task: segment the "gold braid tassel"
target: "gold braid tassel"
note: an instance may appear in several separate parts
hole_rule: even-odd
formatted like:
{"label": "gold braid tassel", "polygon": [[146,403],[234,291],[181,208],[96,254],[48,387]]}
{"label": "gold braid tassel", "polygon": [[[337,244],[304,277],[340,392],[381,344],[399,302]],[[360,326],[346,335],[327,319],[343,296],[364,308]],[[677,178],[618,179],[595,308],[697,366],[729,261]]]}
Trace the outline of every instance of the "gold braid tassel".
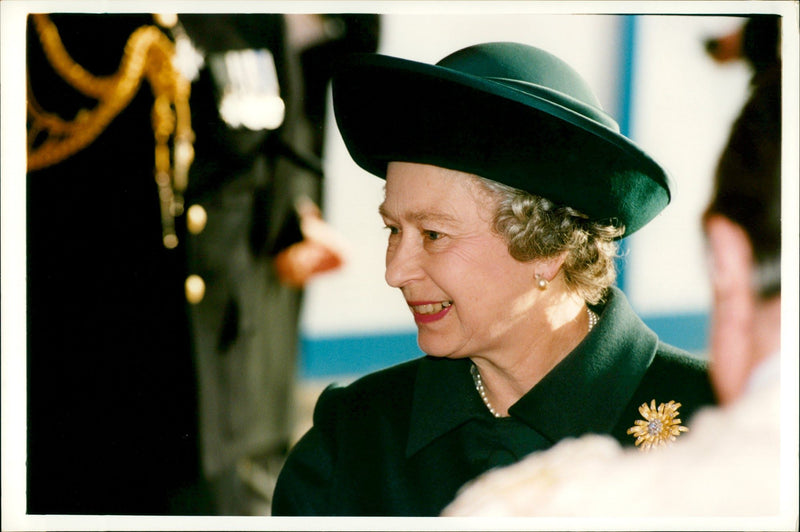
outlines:
{"label": "gold braid tassel", "polygon": [[116,73],[109,76],[95,76],[74,61],[66,50],[56,27],[46,14],[32,15],[35,27],[47,59],[57,73],[69,84],[82,94],[98,101],[94,109],[83,109],[71,120],[66,120],[53,113],[48,113],[36,102],[29,83],[28,90],[28,129],[27,134],[28,170],[32,171],[59,163],[91,144],[130,102],[139,90],[143,78],[147,79],[155,96],[151,117],[155,140],[155,179],[158,186],[161,207],[162,237],[165,247],[174,248],[178,244],[174,219],[183,213],[183,194],[188,183],[188,171],[194,157],[189,100],[191,84],[173,65],[175,47],[171,40],[156,26],[142,26],[133,32],[126,43],[120,65]]}

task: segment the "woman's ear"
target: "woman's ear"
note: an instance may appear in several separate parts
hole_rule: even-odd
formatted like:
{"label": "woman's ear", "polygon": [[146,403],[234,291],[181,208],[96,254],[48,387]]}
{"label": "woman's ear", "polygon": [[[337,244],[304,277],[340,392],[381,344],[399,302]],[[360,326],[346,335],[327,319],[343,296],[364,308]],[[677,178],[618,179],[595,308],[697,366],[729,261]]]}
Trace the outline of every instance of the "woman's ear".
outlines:
{"label": "woman's ear", "polygon": [[715,295],[740,290],[745,290],[750,287],[753,265],[752,247],[745,231],[736,223],[722,215],[711,215],[706,220],[704,224],[709,249],[710,269],[710,279]]}
{"label": "woman's ear", "polygon": [[542,279],[550,283],[557,275],[567,257],[567,250],[551,257],[536,260],[536,265],[535,270],[537,279]]}

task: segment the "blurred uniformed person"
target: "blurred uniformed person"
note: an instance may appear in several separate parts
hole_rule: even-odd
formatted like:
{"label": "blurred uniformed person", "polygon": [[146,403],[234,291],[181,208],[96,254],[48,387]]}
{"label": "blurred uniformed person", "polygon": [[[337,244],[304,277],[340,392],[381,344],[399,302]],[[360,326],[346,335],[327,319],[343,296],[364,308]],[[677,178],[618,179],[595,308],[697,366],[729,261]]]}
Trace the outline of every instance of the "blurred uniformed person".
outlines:
{"label": "blurred uniformed person", "polygon": [[[181,15],[31,15],[28,41],[29,109],[28,132],[28,513],[73,514],[268,513],[270,482],[253,482],[261,468],[282,457],[289,438],[289,400],[294,372],[301,287],[311,274],[337,266],[342,258],[332,248],[305,238],[303,217],[322,225],[318,209],[320,169],[302,113],[302,87],[297,55],[289,48],[283,15]],[[317,261],[309,265],[287,257],[279,270],[275,258],[298,244],[313,247]]]}

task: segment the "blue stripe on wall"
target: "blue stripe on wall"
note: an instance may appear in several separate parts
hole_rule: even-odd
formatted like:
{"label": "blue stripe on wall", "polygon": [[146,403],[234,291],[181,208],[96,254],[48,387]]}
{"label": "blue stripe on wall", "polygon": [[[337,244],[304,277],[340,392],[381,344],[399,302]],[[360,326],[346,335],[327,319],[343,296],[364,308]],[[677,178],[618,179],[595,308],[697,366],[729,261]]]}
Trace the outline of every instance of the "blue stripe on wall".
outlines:
{"label": "blue stripe on wall", "polygon": [[621,28],[619,68],[619,73],[618,114],[618,121],[622,135],[630,136],[632,129],[632,106],[634,75],[636,56],[635,52],[636,48],[637,17],[633,15],[621,16]]}
{"label": "blue stripe on wall", "polygon": [[[636,61],[636,43],[637,17],[633,15],[621,16],[620,29],[620,43],[618,100],[617,102],[618,114],[617,118],[621,134],[630,137],[632,130],[632,108],[634,72]],[[625,266],[625,257],[629,250],[629,244],[626,238],[619,243],[619,251],[622,257],[617,260],[617,286],[625,291],[627,287],[627,270]]]}
{"label": "blue stripe on wall", "polygon": [[[353,376],[366,374],[404,361],[423,356],[417,345],[415,331],[404,333],[376,334],[357,336],[303,337],[300,344],[299,378],[304,379],[315,379],[341,375]],[[658,336],[664,342],[697,354],[703,353],[707,342],[708,315],[700,313],[690,313],[679,315],[645,317],[644,321]]]}
{"label": "blue stripe on wall", "polygon": [[371,334],[358,336],[303,337],[300,342],[299,365],[300,378],[316,378],[335,375],[361,375],[411,359],[423,356],[417,344],[415,331],[403,333]]}

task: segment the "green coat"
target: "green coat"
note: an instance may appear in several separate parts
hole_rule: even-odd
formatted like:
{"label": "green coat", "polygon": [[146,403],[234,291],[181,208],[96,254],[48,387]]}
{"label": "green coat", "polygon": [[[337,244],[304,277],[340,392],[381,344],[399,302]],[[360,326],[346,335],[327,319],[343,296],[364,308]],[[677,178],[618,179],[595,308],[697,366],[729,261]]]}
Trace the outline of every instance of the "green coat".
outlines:
{"label": "green coat", "polygon": [[346,387],[330,387],[321,394],[314,413],[314,425],[291,452],[277,483],[273,503],[273,515],[362,515],[437,516],[463,484],[491,468],[516,462],[531,452],[547,449],[562,439],[589,433],[610,434],[626,446],[635,443],[627,431],[641,416],[637,409],[642,403],[680,401],[680,418],[685,422],[699,408],[714,401],[705,363],[660,341],[633,312],[623,294],[615,289],[604,306],[594,309],[602,319],[580,345],[509,410],[510,417],[496,419],[488,412],[474,386],[468,360],[420,358],[366,376]]}

